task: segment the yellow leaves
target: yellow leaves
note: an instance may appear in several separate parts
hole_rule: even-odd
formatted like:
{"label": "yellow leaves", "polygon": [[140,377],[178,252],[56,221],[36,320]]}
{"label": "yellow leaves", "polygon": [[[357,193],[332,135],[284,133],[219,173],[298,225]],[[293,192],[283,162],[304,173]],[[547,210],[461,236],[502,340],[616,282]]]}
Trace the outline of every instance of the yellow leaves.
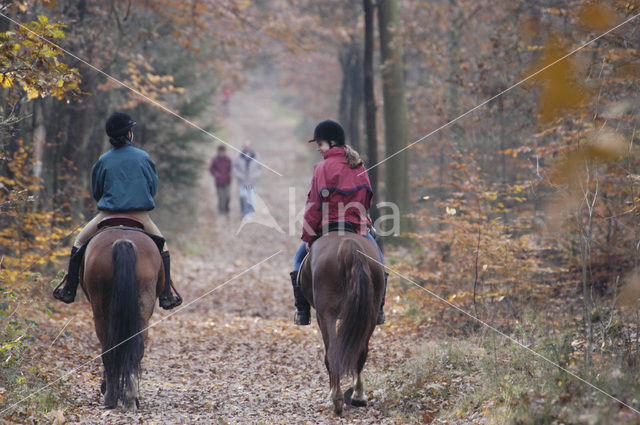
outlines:
{"label": "yellow leaves", "polygon": [[[26,92],[27,100],[50,96],[61,98],[67,98],[69,94],[76,97],[80,92],[79,88],[80,76],[78,70],[74,68],[70,69],[62,60],[63,51],[47,42],[44,38],[64,38],[64,33],[61,28],[66,26],[59,23],[50,23],[48,18],[40,14],[37,19],[13,31],[8,31],[0,34],[4,46],[10,47],[0,49],[0,83],[4,89],[15,88],[9,92],[9,97],[16,100]],[[13,70],[8,74],[6,70]]]}
{"label": "yellow leaves", "polygon": [[488,191],[484,192],[484,198],[491,201],[496,200],[498,196],[497,192],[493,191]]}
{"label": "yellow leaves", "polygon": [[445,209],[446,214],[452,216],[456,215],[457,211],[456,208],[451,208],[447,206]]}
{"label": "yellow leaves", "polygon": [[9,88],[13,86],[14,84],[14,80],[10,76],[3,74],[2,76],[2,80],[1,80],[3,89],[4,88]]}
{"label": "yellow leaves", "polygon": [[603,2],[598,4],[585,5],[578,13],[578,22],[586,28],[596,31],[607,31],[616,25],[621,20],[617,13],[608,2]]}
{"label": "yellow leaves", "polygon": [[40,92],[34,87],[32,86],[24,85],[23,87],[27,93],[27,99],[30,100],[38,98],[40,96]]}
{"label": "yellow leaves", "polygon": [[7,160],[8,174],[0,176],[0,184],[3,188],[0,192],[0,203],[3,207],[3,225],[0,229],[0,250],[5,253],[0,271],[2,280],[13,289],[19,288],[21,282],[26,282],[33,271],[32,267],[38,265],[42,266],[65,254],[63,249],[51,250],[62,240],[69,235],[71,225],[65,217],[61,217],[53,211],[42,211],[34,207],[37,201],[35,194],[42,189],[42,185],[37,177],[33,176],[32,161],[32,150],[24,144],[23,140],[18,140],[16,150],[10,154]]}

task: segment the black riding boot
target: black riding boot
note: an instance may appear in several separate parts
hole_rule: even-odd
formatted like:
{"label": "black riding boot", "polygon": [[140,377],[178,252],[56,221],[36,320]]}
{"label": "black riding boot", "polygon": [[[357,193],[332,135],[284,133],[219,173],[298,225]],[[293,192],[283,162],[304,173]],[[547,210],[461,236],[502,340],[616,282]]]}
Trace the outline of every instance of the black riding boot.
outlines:
{"label": "black riding boot", "polygon": [[297,310],[294,319],[294,324],[299,325],[310,325],[310,305],[304,296],[301,288],[297,283],[298,271],[294,271],[290,273],[291,279],[295,300],[295,306]]}
{"label": "black riding boot", "polygon": [[72,303],[75,298],[79,281],[79,273],[82,261],[83,252],[79,252],[79,248],[73,246],[71,249],[71,253],[67,273],[63,278],[63,282],[66,281],[63,287],[55,289],[53,293],[53,297],[66,303]]}
{"label": "black riding boot", "polygon": [[384,272],[384,288],[380,307],[377,318],[377,325],[381,325],[385,323],[385,317],[383,309],[385,302],[387,283],[388,278],[389,274],[386,272]]}
{"label": "black riding boot", "polygon": [[163,251],[161,255],[164,267],[165,275],[165,282],[163,291],[159,298],[159,303],[161,308],[168,310],[180,305],[182,303],[182,299],[178,295],[174,295],[171,290],[171,286],[172,282],[170,272],[170,255],[168,251]]}

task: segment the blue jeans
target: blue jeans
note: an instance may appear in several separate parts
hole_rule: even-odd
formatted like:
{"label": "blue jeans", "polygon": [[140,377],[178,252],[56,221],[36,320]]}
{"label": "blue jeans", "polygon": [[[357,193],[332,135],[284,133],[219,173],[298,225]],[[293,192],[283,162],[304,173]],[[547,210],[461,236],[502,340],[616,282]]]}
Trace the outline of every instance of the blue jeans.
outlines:
{"label": "blue jeans", "polygon": [[239,193],[241,212],[243,216],[254,212],[255,189],[253,186],[247,186],[241,185],[238,189]]}
{"label": "blue jeans", "polygon": [[[306,254],[306,246],[305,242],[302,242],[297,251],[294,258],[294,271],[299,271],[302,262]],[[384,265],[384,257],[382,252],[379,246],[371,234],[367,232],[367,234],[363,236],[370,240],[375,244],[378,249],[380,254],[381,261]]]}

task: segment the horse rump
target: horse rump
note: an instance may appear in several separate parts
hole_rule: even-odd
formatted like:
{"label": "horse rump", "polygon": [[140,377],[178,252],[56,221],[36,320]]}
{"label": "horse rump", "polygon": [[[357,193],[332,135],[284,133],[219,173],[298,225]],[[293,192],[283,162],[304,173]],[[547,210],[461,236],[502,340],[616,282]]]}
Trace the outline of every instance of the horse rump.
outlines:
{"label": "horse rump", "polygon": [[137,258],[135,249],[131,241],[119,240],[113,243],[112,254],[113,281],[108,323],[107,342],[102,354],[107,384],[107,391],[110,400],[105,399],[105,403],[110,407],[114,407],[118,400],[122,400],[126,407],[128,401],[125,397],[127,392],[135,392],[140,374],[140,366],[144,351],[144,341],[142,333],[138,297],[138,281],[136,273],[136,264]]}

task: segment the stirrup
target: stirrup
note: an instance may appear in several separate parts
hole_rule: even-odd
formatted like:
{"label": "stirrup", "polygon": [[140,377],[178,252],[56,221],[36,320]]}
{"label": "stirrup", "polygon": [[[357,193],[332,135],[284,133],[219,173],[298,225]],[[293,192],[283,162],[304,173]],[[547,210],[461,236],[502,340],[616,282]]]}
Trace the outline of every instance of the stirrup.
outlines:
{"label": "stirrup", "polygon": [[66,285],[61,288],[61,287],[68,279],[68,273],[64,275],[64,276],[60,282],[53,291],[52,295],[56,299],[68,304],[74,302],[75,298],[75,294],[70,292],[67,288]]}
{"label": "stirrup", "polygon": [[161,295],[159,298],[159,304],[161,308],[168,310],[172,309],[182,304],[182,298],[173,294],[174,293],[169,293],[169,295]]}
{"label": "stirrup", "polygon": [[294,318],[294,324],[297,325],[302,325],[302,326],[311,324],[310,323],[310,312],[304,311],[296,311]]}

